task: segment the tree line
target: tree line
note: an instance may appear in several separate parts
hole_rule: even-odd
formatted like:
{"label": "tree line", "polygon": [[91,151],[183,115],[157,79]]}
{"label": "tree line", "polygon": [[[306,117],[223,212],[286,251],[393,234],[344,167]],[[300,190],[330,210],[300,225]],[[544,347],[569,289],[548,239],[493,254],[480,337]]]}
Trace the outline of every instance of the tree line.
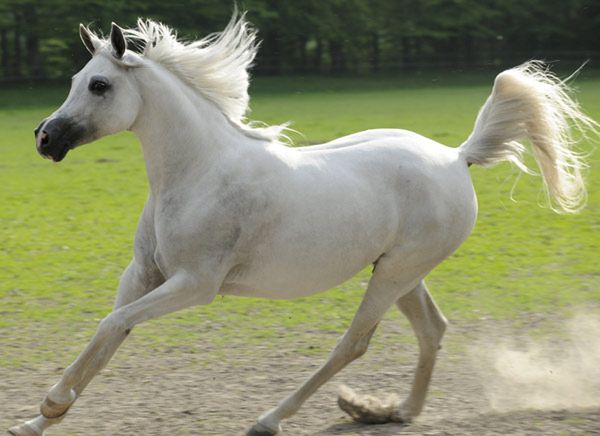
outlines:
{"label": "tree line", "polygon": [[[464,68],[512,64],[528,59],[567,60],[578,64],[588,59],[600,61],[600,2],[595,0],[246,0],[238,3],[238,8],[248,11],[248,18],[258,30],[262,44],[255,72],[261,74],[373,73],[419,68]],[[92,29],[108,31],[112,20],[124,27],[134,26],[138,16],[156,19],[176,28],[181,36],[188,39],[197,38],[222,29],[232,13],[233,3],[216,0],[49,0],[0,0],[0,81],[62,78],[71,76],[88,58],[77,36],[78,23],[91,24]]]}

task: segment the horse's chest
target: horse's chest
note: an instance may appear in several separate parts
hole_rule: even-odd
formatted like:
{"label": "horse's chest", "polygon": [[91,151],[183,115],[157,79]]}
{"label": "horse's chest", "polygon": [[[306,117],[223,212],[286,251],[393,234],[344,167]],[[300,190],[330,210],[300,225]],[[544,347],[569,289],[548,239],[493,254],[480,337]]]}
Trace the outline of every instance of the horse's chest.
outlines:
{"label": "horse's chest", "polygon": [[232,262],[238,254],[245,252],[252,243],[251,239],[256,238],[259,233],[265,220],[260,218],[257,212],[258,208],[239,198],[213,196],[209,198],[201,198],[189,201],[172,200],[158,205],[154,215],[154,230],[156,241],[154,256],[155,261],[161,270],[167,273],[182,267],[196,269],[220,267]]}

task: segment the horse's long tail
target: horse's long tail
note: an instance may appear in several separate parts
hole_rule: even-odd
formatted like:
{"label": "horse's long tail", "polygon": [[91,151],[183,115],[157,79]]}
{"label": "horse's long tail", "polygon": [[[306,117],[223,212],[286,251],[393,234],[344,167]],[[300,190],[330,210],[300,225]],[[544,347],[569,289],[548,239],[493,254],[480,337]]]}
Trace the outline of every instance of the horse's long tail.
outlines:
{"label": "horse's long tail", "polygon": [[582,113],[577,102],[569,96],[570,90],[566,83],[548,71],[542,62],[531,61],[517,67],[503,72],[496,77],[492,92],[479,113],[472,133],[458,150],[468,163],[490,166],[503,161],[511,161],[525,172],[529,172],[523,161],[524,146],[519,142],[526,139],[531,143],[534,157],[542,173],[545,188],[553,210],[571,213],[578,212],[585,204],[587,196],[581,170],[586,167],[582,154],[574,150],[580,140],[586,137],[586,132],[597,134],[598,123]]}

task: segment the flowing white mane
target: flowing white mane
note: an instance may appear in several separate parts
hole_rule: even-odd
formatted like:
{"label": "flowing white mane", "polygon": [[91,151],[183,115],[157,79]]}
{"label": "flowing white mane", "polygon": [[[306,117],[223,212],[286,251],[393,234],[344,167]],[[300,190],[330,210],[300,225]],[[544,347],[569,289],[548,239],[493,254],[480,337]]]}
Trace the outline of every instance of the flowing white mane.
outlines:
{"label": "flowing white mane", "polygon": [[256,39],[256,32],[247,22],[244,15],[235,12],[225,29],[221,32],[211,34],[197,41],[185,42],[178,40],[176,32],[164,24],[148,19],[138,19],[137,28],[123,29],[125,36],[140,43],[144,48],[141,55],[162,65],[215,104],[232,123],[251,136],[265,139],[278,140],[281,136],[287,125],[278,125],[257,127],[256,123],[248,122],[245,116],[249,108],[249,70],[256,55],[259,45]]}

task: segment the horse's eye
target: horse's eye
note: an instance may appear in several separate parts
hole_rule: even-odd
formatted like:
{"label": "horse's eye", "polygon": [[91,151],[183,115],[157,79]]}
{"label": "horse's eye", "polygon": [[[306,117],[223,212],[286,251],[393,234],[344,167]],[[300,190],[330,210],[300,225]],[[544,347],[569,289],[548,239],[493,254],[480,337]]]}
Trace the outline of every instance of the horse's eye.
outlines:
{"label": "horse's eye", "polygon": [[88,87],[91,92],[97,95],[101,95],[109,88],[109,84],[107,80],[105,78],[93,77],[92,78]]}

